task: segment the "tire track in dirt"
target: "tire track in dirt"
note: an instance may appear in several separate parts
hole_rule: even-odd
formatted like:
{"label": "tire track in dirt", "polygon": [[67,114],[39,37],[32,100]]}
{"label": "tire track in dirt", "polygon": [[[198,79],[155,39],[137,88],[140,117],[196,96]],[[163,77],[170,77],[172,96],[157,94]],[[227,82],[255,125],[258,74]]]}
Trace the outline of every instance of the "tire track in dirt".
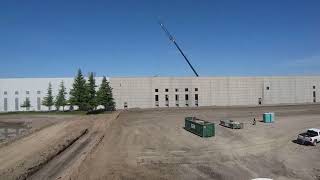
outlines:
{"label": "tire track in dirt", "polygon": [[69,121],[63,121],[22,138],[4,147],[0,148],[0,161],[4,163],[0,163],[0,179],[24,179],[31,174],[40,168],[44,164],[61,152],[73,143],[80,137],[86,133],[86,130],[91,124],[83,120],[71,120]]}
{"label": "tire track in dirt", "polygon": [[90,118],[93,124],[88,130],[88,133],[80,138],[71,146],[63,151],[62,153],[55,157],[38,171],[31,176],[27,178],[31,180],[36,179],[72,179],[73,175],[78,173],[78,169],[81,164],[86,158],[99,144],[103,140],[105,131],[108,126],[112,123],[112,121],[118,118],[120,112],[115,112],[111,114],[107,114],[92,116]]}

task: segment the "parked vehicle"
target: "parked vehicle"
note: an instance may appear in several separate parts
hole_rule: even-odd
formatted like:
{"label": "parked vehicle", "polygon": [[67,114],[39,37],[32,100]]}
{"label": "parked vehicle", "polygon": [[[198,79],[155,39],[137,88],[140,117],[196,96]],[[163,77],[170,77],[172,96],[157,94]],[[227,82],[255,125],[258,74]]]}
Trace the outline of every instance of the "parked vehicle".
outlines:
{"label": "parked vehicle", "polygon": [[297,139],[298,143],[305,144],[310,144],[315,146],[319,141],[320,143],[320,129],[312,128],[310,129],[309,129],[305,132],[298,135]]}
{"label": "parked vehicle", "polygon": [[220,120],[220,125],[226,127],[233,129],[243,129],[244,125],[245,124],[236,121],[230,120]]}

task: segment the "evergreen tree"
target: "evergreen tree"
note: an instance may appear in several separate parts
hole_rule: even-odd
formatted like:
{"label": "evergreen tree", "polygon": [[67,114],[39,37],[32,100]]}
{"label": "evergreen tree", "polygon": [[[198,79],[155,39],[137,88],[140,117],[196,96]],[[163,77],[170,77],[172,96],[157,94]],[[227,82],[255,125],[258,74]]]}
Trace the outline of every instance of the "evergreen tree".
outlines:
{"label": "evergreen tree", "polygon": [[112,93],[112,88],[110,86],[108,81],[107,81],[105,76],[104,76],[101,84],[99,89],[97,93],[97,98],[98,104],[104,106],[104,109],[107,110],[115,110],[115,105]]}
{"label": "evergreen tree", "polygon": [[65,95],[67,94],[66,89],[64,85],[64,83],[65,82],[61,81],[59,90],[58,94],[56,98],[55,105],[58,111],[62,105],[63,109],[64,112],[64,108],[67,104],[67,101]]}
{"label": "evergreen tree", "polygon": [[88,101],[90,111],[91,110],[96,109],[97,105],[96,92],[96,86],[97,88],[95,81],[94,73],[92,71],[89,75],[87,87],[88,89],[88,98],[89,96]]}
{"label": "evergreen tree", "polygon": [[22,107],[27,109],[25,110],[30,110],[28,109],[32,106],[31,105],[29,98],[27,97],[21,106]]}
{"label": "evergreen tree", "polygon": [[43,105],[48,107],[49,111],[51,111],[51,108],[54,104],[54,99],[52,93],[52,86],[50,81],[47,91],[47,95],[48,96],[44,97],[44,99],[42,103]]}
{"label": "evergreen tree", "polygon": [[86,84],[86,80],[84,78],[80,69],[79,69],[77,74],[74,80],[73,87],[70,91],[70,97],[69,101],[71,105],[77,105],[79,108],[79,110],[87,110],[89,105],[88,104],[88,89]]}

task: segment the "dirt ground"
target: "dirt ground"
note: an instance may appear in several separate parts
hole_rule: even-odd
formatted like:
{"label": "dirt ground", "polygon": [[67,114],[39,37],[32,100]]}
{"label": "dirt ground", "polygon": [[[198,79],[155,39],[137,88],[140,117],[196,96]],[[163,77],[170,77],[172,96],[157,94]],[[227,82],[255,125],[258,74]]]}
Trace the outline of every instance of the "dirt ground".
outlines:
{"label": "dirt ground", "polygon": [[51,115],[27,115],[27,116],[23,114],[12,114],[10,115],[1,115],[0,118],[0,146],[3,146],[3,144],[7,144],[9,141],[9,143],[22,137],[52,125],[59,122],[75,118],[71,115],[61,115],[57,116]]}
{"label": "dirt ground", "polygon": [[[298,133],[312,127],[320,127],[320,105],[306,105],[304,106],[250,107],[183,109],[139,110],[122,112],[117,120],[112,123],[106,130],[104,137],[100,144],[87,156],[77,172],[73,174],[72,179],[233,179],[237,180],[263,177],[277,179],[320,179],[320,146],[305,146],[294,143]],[[202,138],[183,130],[185,116],[193,116],[216,123],[216,136],[211,138]],[[243,130],[232,130],[218,125],[219,119],[231,119],[246,123]],[[268,124],[260,122],[262,113],[271,111],[276,113],[276,123]],[[257,117],[258,121],[256,126],[251,125],[253,117]]]}
{"label": "dirt ground", "polygon": [[[0,179],[23,179],[43,164],[52,158],[71,142],[77,138],[77,137],[86,132],[86,130],[90,125],[90,123],[79,117],[75,117],[75,119],[64,118],[60,119],[62,117],[46,117],[47,121],[45,123],[45,117],[39,117],[39,119],[35,116],[26,118],[26,122],[30,122],[32,124],[31,129],[40,128],[40,129],[28,132],[22,137],[9,142],[3,145],[0,149],[0,170]],[[10,117],[6,119],[7,124],[13,123],[17,123],[23,120],[22,118]]]}
{"label": "dirt ground", "polygon": [[[30,122],[36,130],[31,131],[17,139],[0,145],[0,179],[113,179],[218,179],[244,180],[261,177],[284,180],[285,179],[320,179],[320,146],[307,146],[296,144],[295,141],[297,134],[311,127],[320,127],[320,105],[301,105],[297,106],[243,107],[205,107],[199,108],[132,110],[98,115],[65,117],[60,115],[47,117],[43,116],[0,116],[0,123],[13,123]],[[193,116],[216,123],[215,137],[207,138],[201,138],[183,129],[185,116]],[[218,125],[220,119],[230,119],[245,123],[244,129],[239,130],[226,128]],[[263,112],[275,112],[276,118],[275,123],[267,124],[261,122]],[[257,125],[251,125],[254,116],[257,120]]]}

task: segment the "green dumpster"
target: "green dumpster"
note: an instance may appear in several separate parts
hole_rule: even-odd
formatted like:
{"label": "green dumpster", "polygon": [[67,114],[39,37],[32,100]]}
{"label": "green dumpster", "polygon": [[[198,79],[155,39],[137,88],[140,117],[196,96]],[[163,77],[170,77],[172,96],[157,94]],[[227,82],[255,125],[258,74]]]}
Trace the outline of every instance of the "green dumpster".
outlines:
{"label": "green dumpster", "polygon": [[202,120],[195,117],[186,117],[185,120],[185,129],[190,132],[195,134],[201,137],[210,137],[215,136],[215,127],[214,123]]}

